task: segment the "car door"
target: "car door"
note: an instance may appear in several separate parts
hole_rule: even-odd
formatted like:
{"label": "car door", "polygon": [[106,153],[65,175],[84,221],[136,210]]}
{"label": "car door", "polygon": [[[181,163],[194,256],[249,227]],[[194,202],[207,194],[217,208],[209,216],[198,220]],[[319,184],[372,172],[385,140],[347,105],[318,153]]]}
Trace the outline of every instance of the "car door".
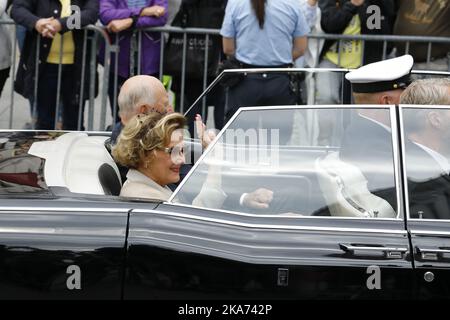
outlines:
{"label": "car door", "polygon": [[[409,243],[400,202],[401,189],[396,158],[398,153],[395,120],[393,134],[388,130],[385,136],[390,154],[386,163],[380,164],[383,156],[367,152],[361,163],[364,172],[375,176],[375,194],[363,191],[365,184],[361,171],[352,172],[357,162],[350,164],[350,158],[339,159],[343,144],[340,136],[338,145],[322,146],[310,139],[284,146],[277,144],[277,136],[286,133],[286,129],[279,119],[291,119],[319,109],[331,109],[341,111],[347,115],[333,120],[341,126],[340,120],[355,113],[355,124],[359,116],[357,109],[328,107],[315,108],[244,108],[222,132],[213,148],[201,158],[168,203],[161,204],[154,210],[139,209],[131,212],[129,226],[127,268],[124,291],[124,299],[360,299],[375,298],[390,299],[411,297],[413,274]],[[261,189],[270,190],[274,193],[269,207],[263,210],[245,207],[246,195],[258,196]],[[372,107],[391,119],[396,119],[393,107]],[[211,173],[220,171],[221,190],[215,190],[216,186],[210,183]],[[351,136],[369,140],[373,138],[364,124],[363,130]],[[389,176],[391,171],[395,179],[386,183],[382,190],[380,175]],[[347,141],[348,147],[358,149],[357,142]],[[225,202],[220,200],[221,191],[227,195]],[[393,195],[394,199],[385,200],[386,194]],[[381,151],[381,146],[371,147]],[[201,199],[204,192],[208,197]]]}
{"label": "car door", "polygon": [[125,254],[125,241],[128,212],[127,206],[115,206],[104,202],[71,200],[20,198],[1,199],[0,214],[0,299],[120,299],[122,294],[123,265]]}
{"label": "car door", "polygon": [[[448,107],[440,106],[406,106],[401,106],[404,157],[404,179],[407,183],[408,209],[408,229],[411,235],[411,241],[414,252],[415,273],[417,286],[415,297],[421,299],[448,299],[450,295],[450,181],[445,158],[449,157],[446,148],[438,147],[447,145],[450,132],[448,125],[450,118],[450,111]],[[439,132],[433,139],[429,138],[429,132]],[[438,122],[446,125],[435,126]]]}
{"label": "car door", "polygon": [[[64,134],[56,132],[49,133],[28,131],[24,132],[0,132],[0,299],[120,299],[122,295],[123,270],[128,213],[133,206],[128,203],[122,203],[113,197],[99,196],[90,199],[88,195],[74,194],[63,188],[49,188],[44,172],[45,160],[28,153],[30,146],[37,142],[47,142]],[[55,164],[49,171],[55,174],[57,170]],[[84,190],[88,189],[88,181],[84,180]],[[67,163],[60,163],[61,168]]]}

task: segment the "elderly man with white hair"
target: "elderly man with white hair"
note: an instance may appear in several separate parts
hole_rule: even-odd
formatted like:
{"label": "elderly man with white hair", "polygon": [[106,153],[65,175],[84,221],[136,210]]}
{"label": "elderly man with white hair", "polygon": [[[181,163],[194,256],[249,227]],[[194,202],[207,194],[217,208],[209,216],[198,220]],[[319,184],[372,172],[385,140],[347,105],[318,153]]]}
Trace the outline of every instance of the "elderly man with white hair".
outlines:
{"label": "elderly man with white hair", "polygon": [[168,94],[160,80],[154,77],[145,75],[140,75],[132,77],[125,81],[120,91],[118,100],[119,110],[121,121],[115,125],[112,132],[111,141],[114,144],[124,125],[134,116],[138,114],[147,114],[150,112],[157,112],[163,114],[173,112],[173,108],[169,103],[169,99]]}

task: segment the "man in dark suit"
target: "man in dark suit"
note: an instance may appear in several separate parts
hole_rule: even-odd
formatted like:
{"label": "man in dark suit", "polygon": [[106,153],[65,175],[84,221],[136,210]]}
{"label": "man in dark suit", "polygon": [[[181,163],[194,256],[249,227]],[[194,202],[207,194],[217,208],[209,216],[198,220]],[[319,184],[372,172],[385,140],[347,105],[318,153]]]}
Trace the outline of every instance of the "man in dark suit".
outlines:
{"label": "man in dark suit", "polygon": [[450,219],[450,179],[448,171],[438,160],[442,155],[431,149],[423,145],[410,141],[406,146],[406,168],[408,183],[409,207],[411,218],[437,219]]}
{"label": "man in dark suit", "polygon": [[[395,210],[396,202],[394,171],[394,161],[389,109],[370,109],[369,106],[365,106],[358,109],[358,114],[354,116],[351,123],[347,128],[344,134],[340,151],[340,159],[358,167],[367,180],[369,191],[385,199]],[[413,57],[406,55],[401,57],[378,62],[367,65],[348,73],[346,77],[352,84],[353,95],[356,103],[362,105],[390,105],[398,104],[402,92],[410,83],[410,74],[413,63]]]}
{"label": "man in dark suit", "polygon": [[[450,219],[450,179],[449,174],[450,166],[447,159],[450,154],[448,143],[450,139],[450,110],[446,109],[426,108],[403,109],[403,121],[405,129],[405,146],[404,153],[408,183],[408,190],[410,214],[411,218],[444,219]],[[368,181],[368,189],[375,194],[389,202],[394,209],[396,208],[393,155],[388,110],[363,109],[348,128],[343,139],[340,154],[342,160],[351,162],[359,167]],[[398,101],[392,100],[390,104],[403,103],[425,105],[450,105],[450,79],[427,79],[416,81],[401,92]],[[358,92],[355,96],[355,100],[359,103],[369,103],[375,100],[363,101],[360,98],[368,93]],[[370,98],[383,98],[383,93],[371,92]],[[356,90],[368,90],[363,88],[356,86]]]}
{"label": "man in dark suit", "polygon": [[[450,179],[449,175],[450,167],[448,159],[450,155],[450,108],[429,108],[422,107],[418,108],[403,108],[403,120],[407,142],[405,148],[406,171],[408,180],[409,205],[411,218],[440,219],[450,219]],[[450,105],[450,79],[446,78],[417,80],[402,93],[400,101],[403,104],[434,105]]]}
{"label": "man in dark suit", "polygon": [[[76,130],[83,127],[82,123],[78,123],[78,118],[82,119],[84,101],[80,101],[81,97],[86,101],[89,97],[89,91],[91,84],[87,75],[83,81],[82,74],[89,75],[90,55],[85,53],[90,51],[90,44],[84,45],[85,30],[80,29],[91,24],[95,24],[98,18],[99,4],[98,0],[73,0],[69,1],[49,0],[15,0],[12,7],[11,16],[16,23],[25,27],[27,32],[17,71],[14,87],[16,92],[28,99],[35,99],[37,114],[36,129],[55,129],[55,116],[58,104],[56,103],[59,74],[62,71],[62,80],[60,84],[61,101],[63,105],[63,130]],[[80,25],[74,27],[71,15],[73,5],[79,8]],[[38,87],[36,98],[34,93],[36,82]],[[63,63],[59,70],[60,58]],[[35,56],[39,52],[39,59]]]}

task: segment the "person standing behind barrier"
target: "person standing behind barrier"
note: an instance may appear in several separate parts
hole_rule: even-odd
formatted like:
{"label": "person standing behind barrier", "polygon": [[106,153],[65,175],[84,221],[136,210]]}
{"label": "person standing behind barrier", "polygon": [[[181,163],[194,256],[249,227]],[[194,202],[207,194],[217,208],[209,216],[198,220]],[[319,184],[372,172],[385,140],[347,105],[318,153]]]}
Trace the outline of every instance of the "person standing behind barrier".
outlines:
{"label": "person standing behind barrier", "polygon": [[[394,35],[417,36],[428,37],[426,36],[445,37],[450,37],[450,0],[434,0],[430,1],[422,0],[398,0],[399,4],[397,18],[394,27]],[[433,44],[430,54],[430,62],[427,63],[428,43],[412,43],[409,48],[409,53],[414,57],[415,61],[414,69],[442,71],[450,71],[450,43]],[[397,43],[397,48],[400,54],[406,51],[405,42]]]}
{"label": "person standing behind barrier", "polygon": [[[321,32],[321,30],[317,30],[320,25],[320,18],[321,14],[320,9],[318,6],[318,0],[300,0],[301,8],[310,29],[311,34]],[[308,39],[308,45],[306,49],[305,54],[299,58],[295,60],[295,68],[311,67],[315,67],[315,64],[310,61],[306,61],[306,56],[309,50],[310,55],[315,54],[315,57],[321,53],[314,54],[317,50],[317,46],[316,39]],[[313,41],[315,45],[311,45]],[[310,57],[311,61],[314,57]],[[322,42],[324,40],[318,40]]]}
{"label": "person standing behind barrier", "polygon": [[[26,98],[30,99],[34,97],[35,80],[38,84],[37,101],[37,116],[36,129],[55,129],[55,115],[61,44],[63,41],[62,56],[61,98],[64,106],[63,115],[63,130],[77,130],[79,114],[80,98],[83,51],[83,45],[84,31],[79,29],[96,22],[98,17],[98,0],[49,0],[45,1],[31,0],[14,0],[11,14],[15,22],[26,27],[28,31],[26,37],[24,46],[21,56],[15,83],[15,90]],[[81,25],[70,31],[68,21],[69,17],[72,13],[71,6],[78,6]],[[35,78],[36,68],[36,50],[39,43],[38,79]],[[89,83],[85,81],[84,91],[88,92]],[[88,99],[87,92],[83,98]],[[90,65],[87,61],[85,68]]]}
{"label": "person standing behind barrier", "polygon": [[[16,33],[15,31],[17,43],[20,54],[21,53],[24,46],[25,37],[27,32],[27,31],[26,27],[22,26],[23,25],[16,24]],[[25,123],[23,127],[23,129],[27,129],[28,130],[33,128],[33,124],[32,123],[36,120],[33,114],[33,104],[32,100],[29,100],[30,110],[30,121]],[[8,0],[8,6],[12,5],[13,0]]]}
{"label": "person standing behind barrier", "polygon": [[[182,70],[183,51],[184,37],[182,33],[170,33],[164,56],[164,73],[173,77],[172,88],[176,96],[174,108],[182,113],[191,106],[215,78],[219,62],[222,58],[221,36],[209,35],[208,44],[204,34],[187,34],[186,59],[185,69]],[[227,0],[181,0],[178,11],[171,24],[174,27],[204,29],[219,29],[223,22]],[[216,108],[205,108],[206,112],[214,110],[214,115],[204,114],[206,118],[213,119],[217,129],[221,129],[223,125],[224,114],[222,105],[224,104],[222,97],[221,90],[216,89],[206,95],[206,99],[196,105],[190,112],[185,115],[188,119],[188,123],[193,121],[196,113],[202,113],[203,101],[205,101],[205,106],[213,106]],[[205,50],[209,51],[207,57],[207,67],[205,71]],[[190,128],[190,135],[194,135],[193,128]]]}
{"label": "person standing behind barrier", "polygon": [[[0,49],[1,47],[0,54],[0,97],[2,92],[4,85],[9,76],[9,74],[11,63],[11,41],[7,30],[4,25],[0,25]],[[6,14],[4,14],[6,10],[7,4],[7,0],[0,0],[0,19],[5,19]]]}
{"label": "person standing behind barrier", "polygon": [[[306,36],[310,31],[303,14],[298,0],[228,0],[224,21],[220,32],[223,37],[223,43],[224,53],[228,56],[235,57],[244,68],[281,68],[291,66],[296,59],[303,55],[307,46],[307,40]],[[269,74],[249,74],[239,83],[229,90],[228,108],[225,115],[229,120],[239,107],[244,106],[291,105],[296,104],[297,98],[291,89],[289,74]]]}
{"label": "person standing behind barrier", "polygon": [[[116,44],[117,36],[120,49],[118,57],[118,71],[115,75],[115,67],[116,59],[115,55],[111,55],[111,67],[108,94],[110,101],[112,115],[117,115],[117,98],[121,87],[126,80],[131,76],[139,74],[150,75],[158,77],[159,75],[161,38],[159,33],[149,32],[143,32],[141,38],[142,39],[140,56],[141,60],[140,71],[137,65],[139,60],[134,54],[138,49],[137,39],[140,37],[133,37],[133,31],[138,28],[164,26],[167,20],[167,10],[168,4],[167,0],[100,0],[100,20],[106,27],[109,33],[116,35],[112,37],[112,44]],[[114,80],[117,76],[117,91],[114,90]],[[121,121],[117,116],[114,122]]]}
{"label": "person standing behind barrier", "polygon": [[[360,35],[391,34],[394,11],[394,0],[319,0],[319,6],[321,10],[321,27],[325,33],[349,35]],[[359,40],[346,40],[340,41],[326,40],[321,55],[320,68],[345,68],[354,69],[366,64],[375,62],[383,58],[383,42],[363,42]],[[316,104],[322,105],[333,104],[339,104],[343,102],[342,95],[344,83],[342,74],[337,72],[321,72],[316,75]],[[326,112],[319,112],[319,131],[318,144],[323,145],[334,145],[333,137],[339,134],[333,125],[338,114]],[[379,26],[371,25],[374,20],[368,20],[372,17],[368,12],[368,8],[373,5],[377,6],[380,10]]]}

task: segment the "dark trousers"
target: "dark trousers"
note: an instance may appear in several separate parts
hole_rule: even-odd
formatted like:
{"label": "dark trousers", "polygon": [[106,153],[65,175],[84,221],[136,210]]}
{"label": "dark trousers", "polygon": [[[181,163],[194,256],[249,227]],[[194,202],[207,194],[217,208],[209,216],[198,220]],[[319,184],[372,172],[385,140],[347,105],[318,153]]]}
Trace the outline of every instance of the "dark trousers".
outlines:
{"label": "dark trousers", "polygon": [[[238,111],[239,107],[291,105],[295,105],[297,101],[296,95],[292,92],[289,75],[273,74],[267,74],[249,74],[238,84],[229,89],[226,117],[227,121]],[[241,129],[257,128],[260,121],[262,125],[262,129],[278,129],[280,134],[280,144],[284,144],[289,141],[292,131],[293,122],[292,111],[286,112],[278,110],[273,111],[268,111],[260,112],[261,119],[249,119],[249,121],[243,121],[248,123],[250,127]],[[251,116],[250,112],[246,117]]]}
{"label": "dark trousers", "polygon": [[4,85],[9,76],[10,68],[8,68],[0,70],[0,96],[1,96]]}
{"label": "dark trousers", "polygon": [[[108,90],[109,102],[110,100],[111,114],[113,118],[115,113],[115,120],[113,120],[113,126],[120,121],[118,103],[118,96],[121,88],[123,84],[127,79],[119,75],[117,75],[117,90],[114,90],[115,82],[114,83],[116,76],[113,72],[110,72]],[[116,102],[114,106],[114,98]]]}
{"label": "dark trousers", "polygon": [[[208,106],[214,106],[214,115],[212,115],[214,120],[216,129],[221,130],[223,126],[224,118],[224,98],[222,86],[216,85],[206,96],[206,106],[203,121],[205,122],[211,115],[208,114]],[[186,78],[184,97],[184,108],[183,113],[185,113],[200,96],[203,92],[203,79],[192,79]],[[190,133],[192,137],[196,136],[194,123],[196,114],[202,114],[203,106],[203,98],[191,109],[189,113],[185,115],[187,119]],[[177,76],[173,76],[173,80],[172,89],[176,96],[176,100],[175,111],[180,112],[181,110],[181,78]],[[208,78],[206,83],[210,84],[214,79]]]}
{"label": "dark trousers", "polygon": [[[58,78],[58,64],[46,64],[43,74],[40,76],[39,80],[37,100],[37,118],[36,129],[40,129],[51,130],[55,128],[55,119]],[[62,71],[60,93],[60,101],[63,105],[63,130],[78,130],[79,106],[75,98],[76,93],[75,90],[74,67],[73,65],[62,65]]]}

